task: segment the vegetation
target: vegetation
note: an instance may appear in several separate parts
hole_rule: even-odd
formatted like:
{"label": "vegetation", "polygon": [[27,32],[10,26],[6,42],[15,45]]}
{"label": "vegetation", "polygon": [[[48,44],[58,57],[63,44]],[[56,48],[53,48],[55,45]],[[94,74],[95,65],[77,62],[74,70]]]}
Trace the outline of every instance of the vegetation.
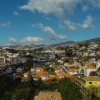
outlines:
{"label": "vegetation", "polygon": [[54,91],[56,89],[60,92],[63,99],[64,100],[82,100],[82,93],[81,95],[79,87],[75,84],[76,83],[70,81],[70,79],[66,78],[61,79],[59,82],[56,82],[56,80],[54,80],[48,83],[43,83],[41,79],[40,79],[37,81],[31,80],[30,85],[28,81],[26,82],[21,82],[21,80],[22,79],[18,78],[14,80],[10,77],[5,77],[7,78],[4,78],[0,84],[0,100],[33,100],[33,98],[28,99],[31,94],[37,95],[40,91]]}
{"label": "vegetation", "polygon": [[91,71],[89,75],[92,76],[97,76],[98,75],[96,71]]}
{"label": "vegetation", "polygon": [[62,78],[64,79],[61,79],[58,86],[58,90],[61,94],[62,96],[62,100],[83,100],[82,95],[80,92],[80,90],[79,86],[78,86],[73,82],[69,81],[71,80],[67,78]]}
{"label": "vegetation", "polygon": [[25,64],[26,69],[25,67],[26,71],[30,70],[34,63],[32,58],[29,58],[25,63]]}
{"label": "vegetation", "polygon": [[[89,86],[88,89],[92,95],[93,100],[94,100],[100,100],[100,98],[99,99],[96,97],[100,97],[100,86],[99,87],[93,86]],[[95,98],[96,98],[97,99],[95,99]]]}
{"label": "vegetation", "polygon": [[49,74],[53,74],[51,75],[55,74],[55,69],[52,67],[46,66],[45,71]]}

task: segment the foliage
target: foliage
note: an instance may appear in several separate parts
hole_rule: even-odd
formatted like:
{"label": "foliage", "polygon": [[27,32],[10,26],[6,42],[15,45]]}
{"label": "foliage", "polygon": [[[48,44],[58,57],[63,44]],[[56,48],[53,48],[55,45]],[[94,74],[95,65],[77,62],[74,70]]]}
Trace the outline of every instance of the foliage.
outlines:
{"label": "foliage", "polygon": [[5,92],[4,95],[3,95],[1,100],[12,100],[11,97],[11,96],[10,92]]}
{"label": "foliage", "polygon": [[28,97],[26,96],[28,96],[30,92],[30,88],[29,87],[25,87],[23,88],[19,88],[14,91],[12,95],[12,100],[26,100],[24,99]]}
{"label": "foliage", "polygon": [[85,43],[80,43],[78,44],[80,49],[82,47],[85,46],[87,48],[89,46],[89,42],[83,42]]}
{"label": "foliage", "polygon": [[[61,79],[61,81],[59,82],[55,79],[51,81],[53,82],[46,83],[42,83],[44,82],[40,79],[37,81],[31,80],[30,85],[28,81],[26,82],[21,82],[21,80],[19,79],[12,80],[12,78],[8,77],[6,77],[3,79],[4,81],[0,83],[1,86],[2,84],[2,87],[0,87],[0,94],[3,93],[2,97],[0,99],[3,100],[27,100],[27,99],[31,93],[36,94],[40,93],[38,92],[40,91],[44,91],[42,90],[49,91],[54,91],[55,89],[59,89],[57,90],[61,93],[63,100],[82,100],[82,98],[79,88],[75,83],[70,81],[70,79],[66,78]],[[47,67],[46,70],[50,71],[54,71],[54,68],[50,67]],[[5,91],[2,91],[3,90]]]}
{"label": "foliage", "polygon": [[32,58],[31,58],[29,59],[25,62],[25,67],[26,65],[28,71],[29,70],[31,69],[31,66],[32,68],[34,63]]}
{"label": "foliage", "polygon": [[56,59],[60,59],[60,56],[56,53],[55,55]]}
{"label": "foliage", "polygon": [[[88,89],[92,95],[92,99],[93,98],[97,97],[95,96],[100,97],[100,86],[98,87],[91,85],[93,86],[89,86]],[[100,98],[98,99],[96,100],[100,100]]]}
{"label": "foliage", "polygon": [[47,66],[45,69],[45,71],[49,74],[55,74],[55,69],[52,67]]}
{"label": "foliage", "polygon": [[56,66],[60,65],[60,62],[57,62],[56,60],[55,64]]}
{"label": "foliage", "polygon": [[96,71],[91,71],[89,75],[92,76],[97,76],[98,75]]}
{"label": "foliage", "polygon": [[72,49],[66,49],[65,52],[66,50],[66,54],[68,57],[72,57],[73,56],[72,51]]}
{"label": "foliage", "polygon": [[59,85],[58,86],[58,90],[61,94],[62,96],[62,100],[84,100],[82,98],[82,94],[80,92],[80,88],[77,86],[79,85],[77,85],[73,82],[69,81],[71,80],[67,78],[63,78],[62,80],[61,78]]}
{"label": "foliage", "polygon": [[57,47],[57,50],[65,50],[65,47],[64,47],[60,46],[62,47]]}
{"label": "foliage", "polygon": [[84,73],[84,69],[82,67],[81,71],[82,75]]}

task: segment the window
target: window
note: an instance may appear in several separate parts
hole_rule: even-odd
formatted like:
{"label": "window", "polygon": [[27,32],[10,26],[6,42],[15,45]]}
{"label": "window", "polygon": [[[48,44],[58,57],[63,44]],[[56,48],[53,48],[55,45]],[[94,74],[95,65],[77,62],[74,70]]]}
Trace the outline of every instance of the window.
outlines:
{"label": "window", "polygon": [[89,82],[89,84],[92,84],[92,82]]}

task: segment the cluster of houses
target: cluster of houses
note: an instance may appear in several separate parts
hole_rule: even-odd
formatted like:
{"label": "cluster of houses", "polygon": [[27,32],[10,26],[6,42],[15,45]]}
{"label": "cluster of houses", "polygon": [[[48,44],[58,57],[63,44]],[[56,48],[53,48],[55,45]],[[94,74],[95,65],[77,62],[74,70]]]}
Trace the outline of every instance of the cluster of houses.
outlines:
{"label": "cluster of houses", "polygon": [[72,80],[74,80],[74,77],[71,75],[66,73],[60,68],[59,67],[55,68],[55,72],[56,73],[52,74],[47,73],[43,67],[41,68],[42,67],[34,68],[35,67],[31,68],[31,70],[23,74],[22,81],[28,81],[29,75],[30,72],[32,76],[32,79],[36,81],[40,79],[40,77],[42,81],[45,82],[50,82],[54,80],[58,81],[59,80],[62,78],[67,77],[71,79]]}
{"label": "cluster of houses", "polygon": [[[88,46],[84,46],[84,45],[80,47],[78,44],[75,44],[63,45],[63,47],[70,46],[68,47],[72,50],[72,54],[76,54],[75,55],[71,60],[67,61],[66,60],[66,59],[70,59],[66,56],[66,50],[62,50],[56,49],[61,46],[45,46],[41,47],[32,45],[28,46],[20,46],[20,45],[13,47],[14,49],[9,48],[11,47],[3,47],[0,51],[0,64],[2,65],[8,61],[13,62],[20,56],[18,55],[25,53],[27,55],[31,55],[36,58],[33,58],[37,60],[38,58],[38,61],[44,60],[44,61],[49,59],[50,60],[58,60],[58,63],[61,64],[62,67],[61,68],[59,64],[58,67],[55,68],[55,74],[53,75],[48,74],[44,69],[43,67],[39,68],[38,67],[34,68],[34,64],[30,71],[23,74],[22,81],[28,80],[28,73],[31,72],[32,76],[32,77],[34,80],[38,80],[40,78],[44,81],[48,81],[54,79],[58,80],[66,76],[66,77],[70,77],[72,79],[77,76],[78,76],[79,79],[81,75],[82,75],[86,77],[90,77],[90,73],[94,71],[95,72],[97,72],[99,78],[100,74],[98,70],[100,69],[100,58],[99,60],[100,52],[100,44],[98,43],[89,43]],[[18,68],[16,71],[19,73],[23,71],[25,69],[21,68]],[[79,56],[84,57],[88,57],[88,60],[84,59],[78,58]],[[59,60],[55,58],[57,57],[55,55],[56,53],[59,57],[60,56]],[[43,55],[43,53],[47,53],[50,55]],[[12,68],[6,69],[10,71],[11,71]],[[34,56],[34,52],[36,53],[38,54]],[[42,55],[38,55],[39,54],[38,53],[42,53]],[[52,64],[50,64],[50,67],[52,67]],[[98,59],[96,58],[98,55]],[[39,57],[36,57],[37,56]],[[2,67],[1,68],[2,70]]]}

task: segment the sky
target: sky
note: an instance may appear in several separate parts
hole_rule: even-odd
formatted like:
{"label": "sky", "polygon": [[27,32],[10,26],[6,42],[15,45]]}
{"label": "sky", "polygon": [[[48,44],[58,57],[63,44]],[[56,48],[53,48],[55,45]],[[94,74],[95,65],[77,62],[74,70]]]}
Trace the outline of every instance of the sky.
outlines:
{"label": "sky", "polygon": [[35,44],[45,44],[49,45],[50,44],[54,44],[67,41],[81,41],[90,39],[100,37],[100,0],[0,0],[0,45],[15,45],[22,44],[20,45]]}

